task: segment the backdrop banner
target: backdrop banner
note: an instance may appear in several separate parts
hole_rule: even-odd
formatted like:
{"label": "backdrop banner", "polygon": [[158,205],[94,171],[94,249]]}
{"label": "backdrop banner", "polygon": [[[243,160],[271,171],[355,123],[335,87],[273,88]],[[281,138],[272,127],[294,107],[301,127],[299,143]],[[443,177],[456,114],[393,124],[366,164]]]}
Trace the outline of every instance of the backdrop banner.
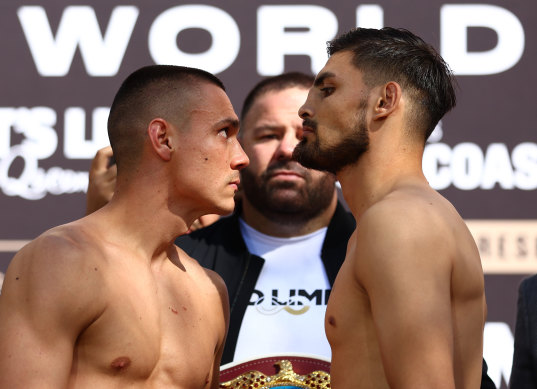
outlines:
{"label": "backdrop banner", "polygon": [[391,0],[362,3],[354,1],[300,0],[274,2],[229,0],[198,3],[175,1],[108,1],[50,0],[46,1],[2,0],[0,7],[0,87],[0,273],[5,271],[13,255],[21,246],[49,228],[84,216],[89,164],[98,149],[108,144],[106,121],[112,99],[123,79],[134,70],[147,64],[178,64],[206,69],[222,79],[238,114],[247,90],[262,77],[295,70],[316,74],[326,62],[326,41],[355,26],[379,28],[383,26],[404,27],[416,33],[435,46],[455,72],[458,83],[458,106],[441,121],[425,148],[423,166],[430,184],[452,202],[468,223],[482,255],[489,312],[485,333],[485,357],[496,385],[505,388],[510,376],[518,283],[525,277],[537,272],[537,209],[534,205],[537,185],[537,141],[535,135],[537,116],[533,88],[537,83],[535,64],[537,45],[537,2],[524,0],[454,3],[437,0]]}

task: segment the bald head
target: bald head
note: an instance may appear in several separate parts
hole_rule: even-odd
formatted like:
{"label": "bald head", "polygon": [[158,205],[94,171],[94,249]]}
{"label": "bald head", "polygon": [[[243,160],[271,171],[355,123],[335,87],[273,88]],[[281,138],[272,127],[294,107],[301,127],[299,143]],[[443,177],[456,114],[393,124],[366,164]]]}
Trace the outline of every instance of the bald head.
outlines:
{"label": "bald head", "polygon": [[213,75],[200,69],[169,65],[154,65],[141,68],[128,76],[119,89],[112,104],[108,121],[108,134],[118,168],[118,174],[122,171],[128,171],[134,167],[140,158],[143,144],[146,138],[148,125],[154,118],[160,118],[178,124],[188,119],[185,114],[199,92],[198,86],[203,83],[209,83],[225,89],[221,81]]}

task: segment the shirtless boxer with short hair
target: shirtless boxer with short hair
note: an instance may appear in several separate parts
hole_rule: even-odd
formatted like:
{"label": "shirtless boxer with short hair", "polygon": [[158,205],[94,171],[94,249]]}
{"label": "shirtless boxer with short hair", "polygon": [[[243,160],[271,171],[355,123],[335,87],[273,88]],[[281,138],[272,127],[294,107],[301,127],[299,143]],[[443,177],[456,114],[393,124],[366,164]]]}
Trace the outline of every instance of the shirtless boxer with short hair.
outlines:
{"label": "shirtless boxer with short hair", "polygon": [[217,274],[201,267],[174,244],[175,238],[187,231],[194,220],[207,213],[227,214],[233,210],[240,169],[249,163],[237,139],[238,119],[220,81],[208,72],[182,67],[157,65],[140,69],[128,77],[116,95],[109,117],[109,135],[118,170],[116,191],[109,204],[85,218],[49,230],[24,247],[15,257],[8,268],[0,300],[0,388],[92,388],[217,388],[219,367],[228,321],[228,296],[222,280]]}

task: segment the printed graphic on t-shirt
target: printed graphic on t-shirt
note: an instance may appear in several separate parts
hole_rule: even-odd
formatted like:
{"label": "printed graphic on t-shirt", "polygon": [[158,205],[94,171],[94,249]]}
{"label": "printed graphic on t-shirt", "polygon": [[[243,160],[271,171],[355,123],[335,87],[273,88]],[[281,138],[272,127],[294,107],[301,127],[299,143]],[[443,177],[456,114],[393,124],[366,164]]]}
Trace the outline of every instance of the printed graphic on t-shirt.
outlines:
{"label": "printed graphic on t-shirt", "polygon": [[326,306],[330,293],[331,289],[319,289],[309,292],[303,289],[291,289],[285,292],[275,289],[263,293],[262,291],[255,289],[252,294],[249,304],[249,306],[254,306],[259,313],[266,315],[273,315],[283,311],[293,315],[300,315],[306,313],[313,306]]}

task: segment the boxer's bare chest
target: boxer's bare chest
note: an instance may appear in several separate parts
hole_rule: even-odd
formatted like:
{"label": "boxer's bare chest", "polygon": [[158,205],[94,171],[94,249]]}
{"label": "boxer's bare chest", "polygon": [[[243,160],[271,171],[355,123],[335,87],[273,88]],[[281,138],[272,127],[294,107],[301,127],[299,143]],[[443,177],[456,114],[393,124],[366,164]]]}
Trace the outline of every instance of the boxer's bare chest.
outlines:
{"label": "boxer's bare chest", "polygon": [[194,382],[196,387],[204,386],[214,355],[214,336],[210,336],[206,308],[199,300],[199,287],[186,270],[168,266],[156,269],[141,265],[134,265],[127,268],[108,266],[104,275],[104,288],[100,292],[106,302],[101,315],[82,332],[76,344],[75,353],[76,369],[83,374],[99,374],[129,381],[154,383],[147,387],[175,387],[175,383]]}

